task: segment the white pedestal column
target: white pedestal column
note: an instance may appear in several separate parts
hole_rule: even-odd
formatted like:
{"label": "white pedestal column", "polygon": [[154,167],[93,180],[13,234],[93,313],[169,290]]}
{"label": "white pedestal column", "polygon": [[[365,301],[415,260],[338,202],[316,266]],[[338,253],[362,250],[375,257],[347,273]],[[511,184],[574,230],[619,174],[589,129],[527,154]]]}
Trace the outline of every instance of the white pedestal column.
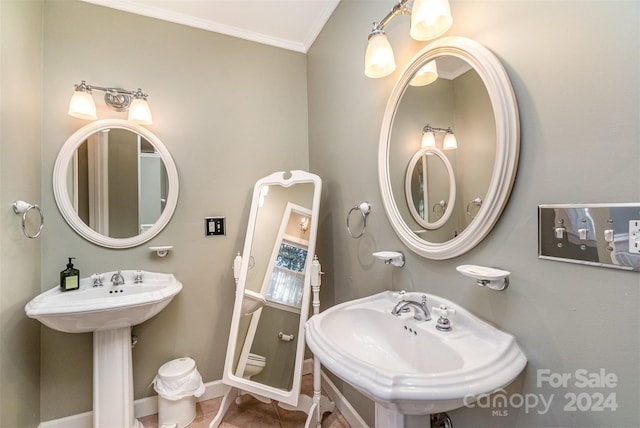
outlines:
{"label": "white pedestal column", "polygon": [[134,416],[134,403],[132,365],[131,334],[130,327],[93,332],[93,353],[94,357],[93,372],[93,428],[111,428],[115,427],[130,428],[143,428],[141,423]]}
{"label": "white pedestal column", "polygon": [[405,415],[393,410],[388,409],[376,403],[375,406],[375,428],[427,428],[431,426],[431,415]]}
{"label": "white pedestal column", "polygon": [[393,410],[388,409],[377,403],[375,403],[375,428],[382,428],[384,427],[389,428],[404,428],[404,415],[397,412]]}

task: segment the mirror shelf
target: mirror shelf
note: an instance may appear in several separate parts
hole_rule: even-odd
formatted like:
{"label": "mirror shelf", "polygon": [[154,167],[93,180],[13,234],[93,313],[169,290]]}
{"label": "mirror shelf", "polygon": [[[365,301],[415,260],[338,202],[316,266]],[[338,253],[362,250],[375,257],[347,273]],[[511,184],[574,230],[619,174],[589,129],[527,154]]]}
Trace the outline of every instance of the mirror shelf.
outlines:
{"label": "mirror shelf", "polygon": [[[381,127],[378,156],[378,166],[379,184],[384,207],[392,227],[403,243],[416,253],[426,258],[437,260],[449,259],[468,252],[484,239],[498,220],[508,200],[515,178],[519,154],[519,120],[516,99],[507,74],[502,65],[492,52],[477,42],[470,39],[459,37],[447,37],[435,41],[428,45],[413,58],[403,72],[393,88],[386,107]],[[390,168],[390,152],[393,148],[391,135],[401,101],[416,73],[427,63],[438,58],[456,58],[468,64],[478,75],[486,89],[495,119],[495,158],[486,195],[484,195],[482,207],[464,230],[445,242],[432,242],[422,237],[402,214],[398,204],[407,198],[395,196],[392,186],[393,177]]]}
{"label": "mirror shelf", "polygon": [[[117,249],[135,247],[148,241],[161,232],[171,219],[177,205],[179,189],[177,169],[170,153],[158,137],[145,128],[121,119],[105,119],[92,122],[82,127],[69,137],[62,147],[55,162],[53,174],[53,188],[55,200],[61,214],[71,228],[83,238],[93,243],[104,247]],[[141,231],[133,236],[125,237],[114,237],[98,232],[99,228],[90,227],[79,215],[69,193],[69,172],[75,161],[79,147],[85,143],[89,137],[111,130],[122,130],[130,132],[149,142],[162,161],[167,182],[166,198],[161,199],[162,210],[154,223],[139,224]]]}

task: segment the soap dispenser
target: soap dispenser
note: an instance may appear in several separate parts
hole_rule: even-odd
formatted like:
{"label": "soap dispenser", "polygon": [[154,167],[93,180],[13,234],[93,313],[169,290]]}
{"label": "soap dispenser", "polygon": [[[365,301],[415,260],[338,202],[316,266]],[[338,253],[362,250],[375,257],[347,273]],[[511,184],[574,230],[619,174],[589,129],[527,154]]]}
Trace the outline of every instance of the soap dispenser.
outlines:
{"label": "soap dispenser", "polygon": [[69,257],[69,261],[66,267],[66,269],[60,272],[60,286],[62,291],[66,291],[75,290],[79,289],[79,270],[74,267],[72,261],[76,257]]}

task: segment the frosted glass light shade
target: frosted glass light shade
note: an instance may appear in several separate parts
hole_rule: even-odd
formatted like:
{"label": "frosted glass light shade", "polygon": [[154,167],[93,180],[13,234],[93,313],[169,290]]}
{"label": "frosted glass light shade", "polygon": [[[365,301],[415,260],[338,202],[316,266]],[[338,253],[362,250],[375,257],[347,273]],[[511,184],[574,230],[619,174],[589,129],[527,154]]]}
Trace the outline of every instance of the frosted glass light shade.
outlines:
{"label": "frosted glass light shade", "polygon": [[452,17],[448,0],[414,0],[411,15],[411,23],[410,34],[413,39],[421,41],[431,40],[440,36],[446,32],[452,26]]}
{"label": "frosted glass light shade", "polygon": [[365,58],[365,76],[372,78],[377,78],[384,77],[390,74],[395,70],[396,66],[392,49],[390,44],[385,34],[383,33],[373,35],[369,38]]}
{"label": "frosted glass light shade", "polygon": [[68,113],[70,115],[77,118],[89,120],[97,120],[96,106],[91,93],[83,91],[75,91],[70,101]]}
{"label": "frosted glass light shade", "polygon": [[446,150],[457,149],[457,141],[455,135],[452,133],[447,133],[444,139],[443,145],[443,149]]}
{"label": "frosted glass light shade", "polygon": [[421,68],[410,82],[409,84],[412,86],[424,86],[434,82],[438,78],[437,65],[435,60],[430,61]]}
{"label": "frosted glass light shade", "polygon": [[134,98],[131,103],[129,110],[128,120],[131,122],[144,125],[148,125],[152,124],[152,117],[150,109],[147,101],[141,98]]}
{"label": "frosted glass light shade", "polygon": [[434,132],[430,131],[428,132],[424,132],[422,136],[422,142],[421,144],[422,148],[433,147],[437,146],[436,145],[435,137]]}

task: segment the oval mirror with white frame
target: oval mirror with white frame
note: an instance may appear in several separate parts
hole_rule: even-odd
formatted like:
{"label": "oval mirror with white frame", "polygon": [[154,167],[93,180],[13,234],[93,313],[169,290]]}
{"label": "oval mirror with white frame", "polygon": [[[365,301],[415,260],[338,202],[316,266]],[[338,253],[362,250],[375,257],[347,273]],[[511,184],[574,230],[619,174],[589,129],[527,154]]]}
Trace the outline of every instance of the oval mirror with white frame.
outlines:
{"label": "oval mirror with white frame", "polygon": [[254,188],[252,203],[241,261],[223,376],[223,383],[252,394],[296,406],[300,393],[304,355],[304,324],[307,320],[311,293],[310,280],[310,269],[315,253],[321,186],[321,179],[313,174],[296,170],[289,173],[278,172],[258,180]]}
{"label": "oval mirror with white frame", "polygon": [[56,203],[65,220],[80,236],[95,244],[109,248],[131,248],[148,241],[165,228],[174,213],[177,203],[179,189],[177,169],[169,152],[158,137],[145,128],[122,119],[105,119],[95,121],[81,128],[69,137],[61,149],[55,163],[53,175],[53,187]]}
{"label": "oval mirror with white frame", "polygon": [[443,226],[450,218],[456,201],[456,187],[455,176],[451,162],[441,150],[428,146],[417,151],[409,162],[405,179],[405,194],[410,212],[414,219],[422,226],[427,229],[437,229]]}
{"label": "oval mirror with white frame", "polygon": [[[515,179],[519,153],[519,120],[516,99],[507,74],[499,60],[487,48],[472,40],[460,37],[446,37],[430,43],[413,58],[396,83],[388,100],[381,128],[378,159],[379,183],[385,211],[396,234],[411,250],[424,257],[437,260],[453,258],[471,250],[490,232],[505,207]],[[409,183],[409,173],[415,175],[422,148],[433,148],[450,176],[448,187],[456,192],[448,198],[433,196],[423,210],[443,215],[439,218],[421,215],[415,204],[421,198],[409,197],[415,187],[415,183]],[[424,66],[436,63],[438,78],[426,86],[414,85],[413,79]],[[469,215],[469,205],[475,207]]]}

